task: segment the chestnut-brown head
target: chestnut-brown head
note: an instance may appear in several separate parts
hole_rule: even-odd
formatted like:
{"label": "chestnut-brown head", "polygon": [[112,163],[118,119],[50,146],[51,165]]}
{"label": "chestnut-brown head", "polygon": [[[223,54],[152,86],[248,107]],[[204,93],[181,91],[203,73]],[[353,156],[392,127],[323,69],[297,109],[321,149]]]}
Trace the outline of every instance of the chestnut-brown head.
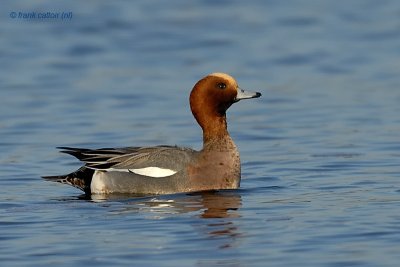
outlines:
{"label": "chestnut-brown head", "polygon": [[223,73],[213,73],[206,76],[196,83],[190,95],[190,106],[193,114],[200,126],[202,127],[204,134],[217,134],[225,129],[226,133],[226,110],[234,103],[242,99],[255,98],[262,96],[257,92],[247,92],[239,88],[237,83],[234,78],[227,74]]}

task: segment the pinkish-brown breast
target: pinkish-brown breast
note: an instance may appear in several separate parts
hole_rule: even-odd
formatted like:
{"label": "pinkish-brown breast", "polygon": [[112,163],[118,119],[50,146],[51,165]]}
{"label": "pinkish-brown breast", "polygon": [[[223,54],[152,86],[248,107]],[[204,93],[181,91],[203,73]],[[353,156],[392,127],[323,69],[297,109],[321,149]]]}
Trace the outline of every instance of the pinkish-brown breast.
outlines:
{"label": "pinkish-brown breast", "polygon": [[206,146],[201,152],[194,162],[188,166],[189,186],[194,187],[192,190],[206,190],[229,189],[235,189],[239,187],[241,174],[240,159],[236,146],[232,142],[229,147],[211,148]]}

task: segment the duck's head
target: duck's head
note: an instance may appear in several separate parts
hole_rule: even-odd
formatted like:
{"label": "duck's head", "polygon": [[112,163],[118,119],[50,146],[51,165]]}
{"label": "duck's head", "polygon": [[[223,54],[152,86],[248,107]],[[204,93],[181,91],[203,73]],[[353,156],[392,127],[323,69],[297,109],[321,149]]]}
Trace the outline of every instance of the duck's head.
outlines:
{"label": "duck's head", "polygon": [[227,74],[223,73],[211,73],[196,83],[190,94],[190,106],[193,114],[199,124],[203,128],[203,132],[209,126],[215,129],[215,124],[221,123],[225,123],[225,129],[226,125],[225,119],[227,110],[232,104],[244,99],[257,98],[261,96],[261,93],[257,92],[250,92],[240,89],[234,78]]}

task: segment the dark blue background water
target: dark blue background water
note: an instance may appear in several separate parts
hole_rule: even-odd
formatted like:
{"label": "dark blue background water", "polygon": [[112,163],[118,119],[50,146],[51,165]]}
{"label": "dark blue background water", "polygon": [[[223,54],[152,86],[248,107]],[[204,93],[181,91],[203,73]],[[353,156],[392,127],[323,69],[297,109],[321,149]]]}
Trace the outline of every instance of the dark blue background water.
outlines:
{"label": "dark blue background water", "polygon": [[[398,266],[400,259],[400,6],[398,1],[261,1],[254,1],[110,1],[2,1],[0,21],[0,261],[3,266],[274,266]],[[182,194],[142,198],[111,196],[107,199],[82,200],[77,189],[43,181],[39,176],[66,173],[81,165],[75,159],[58,153],[54,147],[64,145],[96,148],[113,146],[175,144],[201,148],[201,132],[189,112],[188,95],[195,82],[204,75],[217,71],[228,72],[237,79],[241,87],[262,92],[263,98],[236,104],[229,111],[229,129],[241,152],[243,176],[241,190],[199,194]],[[11,12],[72,12],[72,19],[11,18]]]}

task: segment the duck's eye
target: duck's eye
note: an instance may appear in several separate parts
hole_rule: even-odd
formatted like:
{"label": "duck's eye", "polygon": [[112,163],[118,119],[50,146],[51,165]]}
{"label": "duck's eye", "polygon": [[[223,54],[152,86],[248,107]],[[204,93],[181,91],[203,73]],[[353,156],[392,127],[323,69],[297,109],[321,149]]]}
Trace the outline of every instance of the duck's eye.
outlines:
{"label": "duck's eye", "polygon": [[218,83],[217,86],[219,89],[225,89],[226,88],[226,84],[224,83]]}

